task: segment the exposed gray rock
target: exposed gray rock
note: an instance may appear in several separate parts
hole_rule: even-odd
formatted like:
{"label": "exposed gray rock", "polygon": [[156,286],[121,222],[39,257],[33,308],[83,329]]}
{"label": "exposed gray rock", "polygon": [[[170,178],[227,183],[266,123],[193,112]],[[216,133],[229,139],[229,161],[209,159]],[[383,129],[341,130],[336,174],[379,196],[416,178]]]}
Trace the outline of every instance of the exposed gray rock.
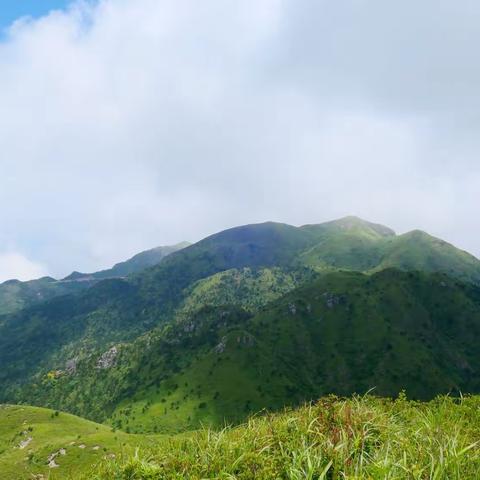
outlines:
{"label": "exposed gray rock", "polygon": [[20,442],[19,447],[21,449],[25,449],[33,440],[33,438],[31,437],[29,437],[24,440]]}
{"label": "exposed gray rock", "polygon": [[118,355],[118,350],[115,346],[103,354],[102,355],[99,359],[96,366],[97,369],[108,369],[114,366]]}
{"label": "exposed gray rock", "polygon": [[322,294],[326,301],[326,306],[330,309],[334,308],[335,306],[340,304],[344,301],[344,297],[343,296],[339,296],[329,292],[326,292]]}
{"label": "exposed gray rock", "polygon": [[227,337],[223,337],[218,345],[214,348],[214,352],[218,354],[220,354],[224,352],[226,348],[227,344]]}
{"label": "exposed gray rock", "polygon": [[72,359],[71,359],[66,362],[66,370],[67,374],[72,375],[73,375],[76,373],[78,364],[78,358],[76,357]]}

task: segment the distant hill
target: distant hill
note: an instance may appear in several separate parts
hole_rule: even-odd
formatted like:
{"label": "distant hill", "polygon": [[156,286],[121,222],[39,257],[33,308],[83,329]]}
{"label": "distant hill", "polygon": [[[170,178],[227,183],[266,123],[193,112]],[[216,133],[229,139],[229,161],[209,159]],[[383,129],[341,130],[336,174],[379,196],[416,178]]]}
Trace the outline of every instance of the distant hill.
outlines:
{"label": "distant hill", "polygon": [[108,278],[118,278],[127,276],[158,264],[168,255],[189,245],[187,241],[176,245],[159,247],[139,253],[127,261],[117,264],[111,269],[89,274],[74,272],[63,280],[57,280],[50,277],[24,282],[12,280],[0,284],[0,315],[13,313],[22,309],[60,296],[74,293],[90,287],[99,281]]}
{"label": "distant hill", "polygon": [[76,292],[84,287],[81,285],[65,284],[50,277],[46,277],[41,279],[24,282],[16,280],[11,280],[0,284],[0,316],[18,311],[31,305],[52,299],[52,298]]}
{"label": "distant hill", "polygon": [[22,398],[53,405],[101,420],[108,419],[115,427],[135,432],[167,432],[196,428],[201,423],[221,424],[225,421],[240,422],[250,413],[266,408],[274,410],[332,393],[343,395],[366,392],[373,388],[377,395],[395,395],[403,389],[413,398],[427,399],[439,393],[480,391],[479,343],[480,325],[480,289],[457,282],[444,275],[385,270],[372,276],[346,272],[333,273],[314,279],[261,307],[248,310],[251,291],[237,297],[237,305],[218,305],[213,295],[210,307],[201,301],[165,328],[154,330],[132,342],[118,344],[114,352],[114,360],[107,368],[98,368],[100,360],[107,352],[99,352],[78,362],[75,373],[62,373],[47,382],[46,378],[23,391]]}
{"label": "distant hill", "polygon": [[164,258],[172,253],[185,248],[191,244],[188,242],[182,242],[178,244],[170,246],[162,246],[139,253],[128,260],[115,265],[110,269],[105,270],[88,274],[78,272],[74,272],[67,277],[63,279],[63,282],[70,281],[78,281],[99,280],[113,278],[121,278],[141,271],[145,269],[159,264]]}
{"label": "distant hill", "polygon": [[374,272],[387,268],[396,268],[404,270],[418,270],[428,272],[442,272],[462,280],[475,283],[480,283],[480,260],[444,241],[418,230],[397,236],[394,231],[383,226],[364,221],[356,217],[346,217],[346,218],[324,224],[306,226],[301,228],[316,237],[317,241],[311,248],[307,249],[300,254],[301,263],[321,269],[333,269]]}
{"label": "distant hill", "polygon": [[[201,422],[239,421],[262,407],[278,408],[324,394],[362,392],[374,387],[379,394],[392,395],[403,389],[419,399],[450,391],[480,392],[478,357],[480,263],[475,257],[425,233],[413,232],[397,236],[391,229],[350,216],[336,221],[299,227],[270,222],[228,229],[166,256],[158,264],[123,278],[97,279],[92,288],[36,304],[0,319],[0,364],[8,366],[0,371],[0,401],[33,403],[69,411],[136,431],[167,431],[194,428]],[[64,283],[82,284],[73,278]]]}

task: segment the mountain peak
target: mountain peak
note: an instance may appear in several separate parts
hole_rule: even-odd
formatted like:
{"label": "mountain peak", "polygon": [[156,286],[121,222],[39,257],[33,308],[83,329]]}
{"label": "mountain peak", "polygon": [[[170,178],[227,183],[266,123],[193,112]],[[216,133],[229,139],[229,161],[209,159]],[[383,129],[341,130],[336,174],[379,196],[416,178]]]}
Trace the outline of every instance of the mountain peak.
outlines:
{"label": "mountain peak", "polygon": [[315,225],[306,225],[300,228],[311,230],[317,230],[336,231],[343,232],[347,231],[358,232],[372,236],[379,237],[389,237],[397,235],[393,230],[383,225],[367,221],[359,217],[351,215],[340,218],[339,219]]}
{"label": "mountain peak", "polygon": [[380,234],[384,236],[394,236],[395,232],[391,229],[383,225],[375,223],[370,222],[361,218],[357,216],[346,216],[328,223],[337,225],[347,230],[359,228],[366,228],[371,229]]}

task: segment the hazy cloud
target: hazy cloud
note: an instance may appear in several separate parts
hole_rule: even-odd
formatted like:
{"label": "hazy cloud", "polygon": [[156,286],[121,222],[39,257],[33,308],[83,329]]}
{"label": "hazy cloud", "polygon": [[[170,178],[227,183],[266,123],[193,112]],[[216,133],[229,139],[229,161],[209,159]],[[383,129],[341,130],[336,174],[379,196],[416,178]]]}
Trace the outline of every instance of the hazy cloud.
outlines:
{"label": "hazy cloud", "polygon": [[32,261],[20,254],[15,252],[6,253],[0,254],[0,282],[1,282],[11,279],[28,280],[34,278],[39,278],[47,275],[47,271],[45,267]]}
{"label": "hazy cloud", "polygon": [[480,182],[480,110],[478,90],[480,75],[477,46],[480,42],[480,3],[472,1],[385,2],[380,0],[342,0],[335,2],[304,0],[104,0],[98,4],[79,2],[36,21],[22,20],[12,26],[0,47],[0,253],[12,245],[59,276],[73,269],[90,270],[105,267],[142,249],[183,240],[193,240],[229,226],[272,219],[297,224],[317,222],[352,213],[390,225],[400,231],[422,227],[480,255],[480,224],[477,218]]}

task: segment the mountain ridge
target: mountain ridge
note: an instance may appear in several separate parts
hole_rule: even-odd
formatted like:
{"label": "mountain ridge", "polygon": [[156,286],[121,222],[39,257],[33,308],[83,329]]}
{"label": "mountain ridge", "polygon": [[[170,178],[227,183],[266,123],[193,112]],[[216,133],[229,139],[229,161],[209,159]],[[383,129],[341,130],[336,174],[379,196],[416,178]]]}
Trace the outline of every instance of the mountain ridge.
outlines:
{"label": "mountain ridge", "polygon": [[[275,409],[328,393],[348,394],[377,387],[379,393],[390,395],[403,388],[420,398],[459,388],[475,391],[480,388],[471,335],[477,336],[480,313],[477,290],[480,283],[480,261],[453,246],[423,233],[397,235],[390,229],[351,216],[336,221],[299,227],[273,222],[240,226],[217,233],[165,257],[161,262],[124,278],[102,279],[89,289],[54,298],[0,318],[0,363],[9,366],[0,372],[0,401],[32,403],[32,399],[44,406],[60,408],[126,428],[127,411],[134,410],[136,421],[128,420],[131,431],[170,430],[196,428],[200,422],[242,421],[249,413],[267,406]],[[401,376],[395,364],[402,365],[407,376]],[[453,338],[451,352],[444,346]],[[322,339],[331,339],[321,349]],[[428,377],[422,377],[421,363]]]}

